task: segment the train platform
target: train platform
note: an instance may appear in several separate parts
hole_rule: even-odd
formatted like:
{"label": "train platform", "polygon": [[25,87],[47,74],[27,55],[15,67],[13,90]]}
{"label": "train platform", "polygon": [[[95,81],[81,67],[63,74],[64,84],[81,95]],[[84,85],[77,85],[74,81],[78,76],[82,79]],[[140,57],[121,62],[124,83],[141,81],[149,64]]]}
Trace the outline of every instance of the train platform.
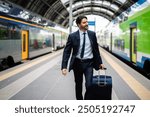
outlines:
{"label": "train platform", "polygon": [[[26,61],[26,62],[22,64],[6,70],[1,72],[0,73],[0,99],[3,100],[75,100],[74,77],[72,71],[65,76],[64,77],[61,73],[60,67],[61,69],[61,64],[62,54],[63,50],[59,50],[32,60]],[[108,68],[106,74],[112,76],[113,85],[112,94],[112,100],[146,100],[150,99],[150,80],[149,80],[139,73],[118,59],[100,47],[100,51],[104,65]],[[94,74],[97,74],[97,71],[94,71]],[[104,71],[101,71],[101,74],[104,74]],[[85,93],[85,87],[83,87],[84,91]]]}

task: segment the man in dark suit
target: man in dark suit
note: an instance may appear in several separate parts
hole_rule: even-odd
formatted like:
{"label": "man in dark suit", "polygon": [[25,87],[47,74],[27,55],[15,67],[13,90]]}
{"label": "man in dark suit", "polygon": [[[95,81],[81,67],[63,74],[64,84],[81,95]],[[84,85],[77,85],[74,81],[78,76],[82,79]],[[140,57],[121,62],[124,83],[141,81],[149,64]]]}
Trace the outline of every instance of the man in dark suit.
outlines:
{"label": "man in dark suit", "polygon": [[72,70],[73,70],[75,79],[75,83],[76,95],[77,100],[83,100],[82,91],[83,78],[83,74],[84,74],[86,83],[85,82],[86,89],[91,85],[93,73],[93,68],[97,69],[96,70],[102,69],[104,68],[104,64],[103,66],[102,61],[99,50],[96,36],[95,32],[91,31],[88,30],[88,24],[87,17],[85,16],[80,16],[76,19],[76,23],[79,28],[79,30],[69,35],[68,40],[65,47],[63,54],[62,65],[62,74],[65,75],[67,74],[67,69],[68,61],[70,57],[71,53],[72,53],[71,61],[70,62],[69,71]]}

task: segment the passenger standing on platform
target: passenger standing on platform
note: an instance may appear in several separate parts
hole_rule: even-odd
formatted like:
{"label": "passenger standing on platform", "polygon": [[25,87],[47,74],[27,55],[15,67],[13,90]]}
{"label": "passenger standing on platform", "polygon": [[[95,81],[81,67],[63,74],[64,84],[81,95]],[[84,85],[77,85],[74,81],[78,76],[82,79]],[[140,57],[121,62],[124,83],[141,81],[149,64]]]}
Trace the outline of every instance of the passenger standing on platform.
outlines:
{"label": "passenger standing on platform", "polygon": [[70,57],[70,55],[72,55],[70,63],[69,70],[73,70],[75,79],[76,98],[78,100],[83,100],[82,89],[83,79],[83,75],[84,73],[86,84],[85,82],[86,89],[91,85],[93,74],[93,68],[97,69],[96,70],[102,69],[104,68],[104,64],[103,66],[102,61],[99,50],[96,36],[95,32],[88,30],[88,21],[86,16],[80,16],[76,19],[76,23],[79,28],[79,30],[75,32],[70,34],[67,41],[66,46],[63,53],[62,65],[61,70],[62,68],[62,74],[65,75],[67,74],[67,69],[68,61]]}

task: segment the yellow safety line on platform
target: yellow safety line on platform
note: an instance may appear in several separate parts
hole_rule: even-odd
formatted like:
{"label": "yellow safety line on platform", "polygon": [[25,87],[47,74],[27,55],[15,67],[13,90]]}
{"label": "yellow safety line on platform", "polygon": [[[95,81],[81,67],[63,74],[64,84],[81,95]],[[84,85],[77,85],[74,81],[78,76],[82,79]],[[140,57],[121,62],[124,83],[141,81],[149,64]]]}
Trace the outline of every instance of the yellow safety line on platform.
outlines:
{"label": "yellow safety line on platform", "polygon": [[60,54],[61,53],[63,52],[61,51],[53,53],[49,56],[47,56],[37,61],[35,61],[20,68],[18,68],[14,70],[2,75],[1,77],[0,75],[0,81],[2,81],[11,77],[12,76],[17,74],[29,68],[42,62],[47,60],[48,59],[49,59],[55,56]]}
{"label": "yellow safety line on platform", "polygon": [[140,99],[145,100],[149,100],[150,98],[150,91],[146,88],[140,83],[131,75],[125,70],[117,63],[109,56],[108,56],[102,49],[101,54],[105,59],[114,69],[121,77],[129,86],[137,95]]}

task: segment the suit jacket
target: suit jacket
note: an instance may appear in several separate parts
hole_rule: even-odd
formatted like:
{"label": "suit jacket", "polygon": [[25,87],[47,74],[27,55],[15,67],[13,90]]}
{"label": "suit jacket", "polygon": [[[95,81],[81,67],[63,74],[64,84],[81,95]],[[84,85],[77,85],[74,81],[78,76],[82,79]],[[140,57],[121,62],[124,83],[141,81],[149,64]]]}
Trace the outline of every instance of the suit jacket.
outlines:
{"label": "suit jacket", "polygon": [[[70,59],[70,54],[71,56],[71,58],[69,67],[69,71],[73,69],[73,67],[74,61],[77,55],[79,49],[80,43],[80,36],[79,31],[77,31],[75,32],[70,34],[68,38],[68,40],[64,49],[62,61],[62,64],[61,69],[67,68],[69,57]],[[93,55],[93,65],[95,69],[95,70],[99,70],[99,65],[102,64],[102,61],[99,50],[96,36],[95,32],[91,31],[88,30],[87,32],[91,43]],[[72,52],[72,56],[71,54]]]}

